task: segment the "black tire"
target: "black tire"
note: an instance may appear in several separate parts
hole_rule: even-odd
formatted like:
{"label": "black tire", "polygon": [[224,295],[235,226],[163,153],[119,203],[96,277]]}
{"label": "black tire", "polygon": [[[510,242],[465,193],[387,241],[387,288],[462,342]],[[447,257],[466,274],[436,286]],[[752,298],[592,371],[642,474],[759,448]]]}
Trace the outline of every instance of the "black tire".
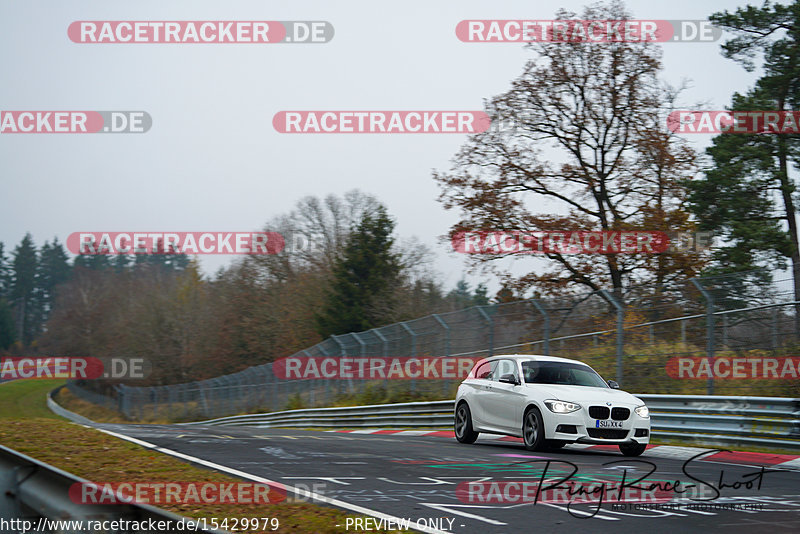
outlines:
{"label": "black tire", "polygon": [[560,449],[565,446],[567,442],[566,441],[558,440],[546,440],[545,445],[546,448],[550,450],[556,450]]}
{"label": "black tire", "polygon": [[454,426],[455,436],[458,442],[466,444],[474,443],[477,440],[479,433],[474,431],[472,426],[471,413],[469,407],[466,402],[462,402],[456,409]]}
{"label": "black tire", "polygon": [[537,451],[543,449],[545,444],[544,433],[544,427],[541,414],[536,407],[532,407],[525,411],[523,418],[523,426],[522,430],[524,443],[527,450],[532,451]]}
{"label": "black tire", "polygon": [[623,455],[628,456],[639,456],[646,450],[647,444],[632,443],[634,444],[620,444],[619,448]]}

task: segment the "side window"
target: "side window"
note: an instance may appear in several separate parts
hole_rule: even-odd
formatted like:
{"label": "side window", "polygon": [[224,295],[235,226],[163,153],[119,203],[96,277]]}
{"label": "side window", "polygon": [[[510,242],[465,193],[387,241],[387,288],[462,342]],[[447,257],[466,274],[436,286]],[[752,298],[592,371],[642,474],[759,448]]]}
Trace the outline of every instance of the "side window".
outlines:
{"label": "side window", "polygon": [[496,362],[483,361],[477,366],[474,375],[475,378],[489,380],[493,379],[491,376],[492,364]]}
{"label": "side window", "polygon": [[492,375],[497,379],[505,375],[511,374],[518,378],[519,378],[519,374],[517,368],[516,361],[511,360],[502,359],[504,360],[498,360],[498,365],[497,372]]}

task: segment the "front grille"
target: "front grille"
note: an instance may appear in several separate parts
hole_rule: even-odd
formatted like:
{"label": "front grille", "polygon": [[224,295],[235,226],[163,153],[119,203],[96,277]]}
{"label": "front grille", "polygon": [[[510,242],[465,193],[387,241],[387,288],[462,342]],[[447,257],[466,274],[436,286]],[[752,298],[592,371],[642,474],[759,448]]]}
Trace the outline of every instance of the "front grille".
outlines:
{"label": "front grille", "polygon": [[628,435],[628,430],[620,429],[594,428],[588,428],[587,431],[590,437],[594,438],[605,439],[614,439],[616,440],[623,439]]}
{"label": "front grille", "polygon": [[614,407],[611,411],[611,418],[614,420],[627,420],[630,415],[630,411],[628,408],[618,407]]}
{"label": "front grille", "polygon": [[590,416],[595,419],[608,419],[610,411],[608,407],[602,406],[590,406],[588,411]]}

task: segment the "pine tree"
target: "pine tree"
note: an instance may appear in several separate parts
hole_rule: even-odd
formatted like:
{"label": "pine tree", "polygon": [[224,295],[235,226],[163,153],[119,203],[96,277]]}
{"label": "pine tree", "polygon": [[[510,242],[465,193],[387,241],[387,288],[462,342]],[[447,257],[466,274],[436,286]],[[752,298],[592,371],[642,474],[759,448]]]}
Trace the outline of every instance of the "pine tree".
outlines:
{"label": "pine tree", "polygon": [[489,304],[488,292],[488,288],[484,283],[480,283],[475,289],[472,297],[472,301],[474,305],[483,306]]}
{"label": "pine tree", "polygon": [[392,292],[400,283],[400,262],[396,254],[392,251],[394,223],[388,215],[384,207],[380,206],[371,213],[365,213],[357,227],[351,232],[342,257],[335,262],[332,282],[323,311],[315,316],[318,333],[323,337],[350,332],[364,331],[391,321],[393,306]]}
{"label": "pine tree", "polygon": [[4,244],[0,241],[0,298],[3,298],[7,296],[10,290],[11,282],[11,269],[8,258],[6,256],[4,250]]}
{"label": "pine tree", "polygon": [[36,279],[38,258],[31,234],[27,233],[18,246],[14,249],[12,266],[13,270],[10,296],[14,311],[16,332],[17,338],[22,341],[23,345],[28,347],[38,333],[37,317],[39,316],[38,303],[36,296]]}
{"label": "pine tree", "polygon": [[51,246],[46,240],[40,250],[37,271],[36,289],[39,311],[43,314],[39,319],[42,324],[46,321],[54,301],[56,287],[69,279],[71,272],[67,254],[63,246],[55,237]]}
{"label": "pine tree", "polygon": [[455,288],[448,293],[448,297],[458,309],[468,307],[474,305],[473,301],[473,297],[471,293],[469,284],[466,280],[462,278],[456,284]]}
{"label": "pine tree", "polygon": [[4,298],[0,297],[0,350],[6,350],[12,345],[16,338],[13,316],[11,308],[8,303]]}
{"label": "pine tree", "polygon": [[[800,136],[789,134],[722,134],[716,137],[707,151],[715,164],[703,179],[691,184],[690,208],[701,219],[701,228],[721,233],[728,245],[715,252],[713,273],[742,272],[758,267],[783,268],[790,261],[794,279],[794,301],[800,301],[800,251],[798,243],[796,184],[789,174],[789,166],[800,168]],[[800,104],[800,2],[796,1],[788,5],[765,3],[760,7],[747,6],[732,13],[726,11],[711,15],[710,20],[735,35],[722,46],[725,57],[736,60],[748,71],[755,70],[754,57],[763,55],[763,73],[752,90],[745,95],[734,94],[732,110],[783,111],[797,109]],[[795,312],[796,329],[800,329],[800,305]],[[759,283],[769,275],[750,276]]]}

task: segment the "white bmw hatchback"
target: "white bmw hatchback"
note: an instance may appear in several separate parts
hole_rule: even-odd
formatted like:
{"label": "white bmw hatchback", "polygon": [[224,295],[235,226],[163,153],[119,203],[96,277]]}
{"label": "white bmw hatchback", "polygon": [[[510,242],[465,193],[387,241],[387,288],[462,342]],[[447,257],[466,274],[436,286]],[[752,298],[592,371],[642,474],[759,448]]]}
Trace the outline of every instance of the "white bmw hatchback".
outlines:
{"label": "white bmw hatchback", "polygon": [[619,389],[615,381],[607,382],[589,366],[576,360],[545,356],[519,355],[502,355],[481,360],[459,387],[455,405],[455,436],[460,443],[473,443],[481,432],[522,437],[527,450],[555,449],[569,443],[616,444],[622,453],[628,456],[637,456],[643,453],[650,438],[650,421],[648,409],[640,399]]}

